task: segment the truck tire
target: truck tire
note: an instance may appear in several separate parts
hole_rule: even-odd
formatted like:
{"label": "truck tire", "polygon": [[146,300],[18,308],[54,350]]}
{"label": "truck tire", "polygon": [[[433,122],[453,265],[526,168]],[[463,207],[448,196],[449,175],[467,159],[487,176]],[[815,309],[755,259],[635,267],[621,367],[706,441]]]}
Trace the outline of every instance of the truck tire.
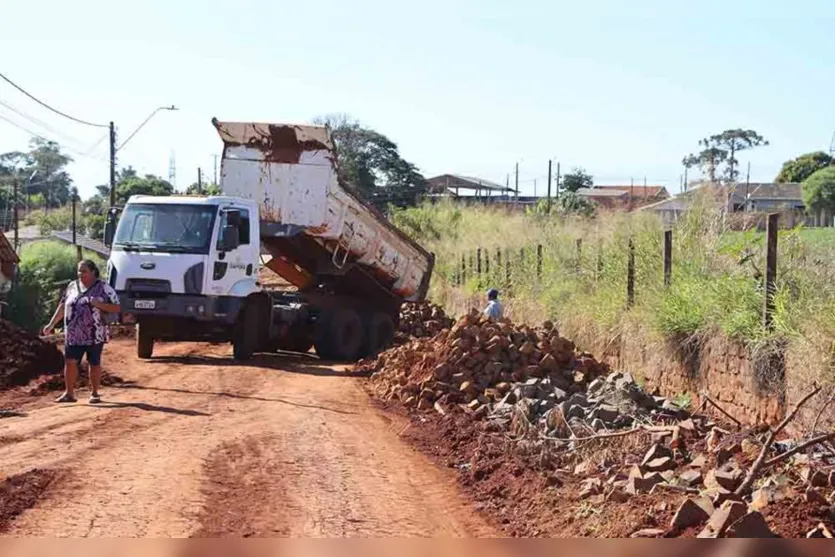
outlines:
{"label": "truck tire", "polygon": [[323,312],[317,323],[314,343],[317,353],[322,359],[336,361],[356,361],[360,355],[365,335],[362,321],[357,313],[352,310],[343,309],[330,312]]}
{"label": "truck tire", "polygon": [[152,358],[154,343],[154,339],[149,328],[140,324],[136,324],[136,345],[137,357],[141,359],[148,359]]}
{"label": "truck tire", "polygon": [[239,361],[246,361],[251,359],[258,346],[259,335],[258,324],[258,311],[256,305],[247,305],[244,309],[236,325],[233,338],[233,359]]}
{"label": "truck tire", "polygon": [[375,312],[367,319],[366,324],[365,341],[362,352],[362,357],[374,356],[388,347],[394,339],[395,331],[394,321],[390,315],[380,312]]}

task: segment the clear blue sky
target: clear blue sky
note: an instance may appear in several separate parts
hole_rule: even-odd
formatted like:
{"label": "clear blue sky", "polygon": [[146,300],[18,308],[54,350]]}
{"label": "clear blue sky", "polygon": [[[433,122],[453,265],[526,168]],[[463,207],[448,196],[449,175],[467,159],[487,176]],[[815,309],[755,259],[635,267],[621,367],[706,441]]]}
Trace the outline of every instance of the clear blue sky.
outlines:
{"label": "clear blue sky", "polygon": [[[750,159],[753,180],[771,180],[785,159],[813,150],[828,150],[835,127],[835,3],[829,1],[565,2],[432,1],[397,7],[395,2],[293,1],[257,0],[185,2],[81,0],[6,2],[0,22],[0,71],[56,107],[86,120],[117,123],[122,140],[157,106],[175,104],[181,111],[159,113],[120,154],[118,163],[167,177],[171,151],[176,152],[178,189],[194,181],[198,165],[211,177],[214,154],[221,148],[210,118],[301,123],[323,114],[342,111],[388,135],[427,176],[453,171],[503,182],[519,160],[522,193],[532,193],[534,177],[541,193],[549,157],[561,161],[562,169],[583,165],[601,183],[651,182],[678,189],[682,156],[697,149],[698,139],[728,128],[753,128],[768,138],[772,145],[740,157],[743,167]],[[85,154],[107,131],[71,123],[40,108],[1,82],[0,100],[48,124],[47,130],[0,106],[0,114],[56,140],[73,139],[67,145]],[[76,155],[71,174],[85,197],[108,178],[106,140],[86,156]],[[0,151],[25,148],[28,136],[0,119]]]}

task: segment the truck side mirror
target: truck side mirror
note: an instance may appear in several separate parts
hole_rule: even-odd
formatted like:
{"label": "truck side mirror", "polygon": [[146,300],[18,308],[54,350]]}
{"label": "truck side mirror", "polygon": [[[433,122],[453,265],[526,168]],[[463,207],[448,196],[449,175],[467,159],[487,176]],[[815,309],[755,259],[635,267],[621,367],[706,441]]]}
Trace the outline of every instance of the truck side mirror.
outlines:
{"label": "truck side mirror", "polygon": [[114,209],[110,209],[108,213],[104,231],[104,243],[108,248],[112,246],[113,241],[117,222],[117,217],[118,211]]}
{"label": "truck side mirror", "polygon": [[237,226],[228,223],[222,230],[220,246],[220,251],[230,251],[237,248],[240,244],[239,231]]}

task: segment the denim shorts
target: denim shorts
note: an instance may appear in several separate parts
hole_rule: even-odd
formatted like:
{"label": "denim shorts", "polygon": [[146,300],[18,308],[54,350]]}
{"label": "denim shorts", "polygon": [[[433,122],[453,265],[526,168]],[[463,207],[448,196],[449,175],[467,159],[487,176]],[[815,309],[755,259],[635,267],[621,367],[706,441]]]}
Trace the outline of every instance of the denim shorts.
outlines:
{"label": "denim shorts", "polygon": [[65,358],[68,359],[74,360],[80,363],[84,355],[87,355],[88,364],[96,366],[101,365],[101,357],[104,345],[102,344],[95,344],[93,345],[69,345],[65,346]]}

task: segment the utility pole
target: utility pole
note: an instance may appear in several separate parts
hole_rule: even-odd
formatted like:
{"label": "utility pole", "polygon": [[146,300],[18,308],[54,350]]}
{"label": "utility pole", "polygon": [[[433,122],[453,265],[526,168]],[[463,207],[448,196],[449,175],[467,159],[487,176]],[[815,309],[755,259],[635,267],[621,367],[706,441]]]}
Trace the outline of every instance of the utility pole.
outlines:
{"label": "utility pole", "polygon": [[198,194],[202,194],[203,193],[202,182],[202,170],[199,166],[198,169]]}
{"label": "utility pole", "polygon": [[516,196],[518,199],[519,191],[519,165],[517,161],[515,168],[515,184]]}
{"label": "utility pole", "polygon": [[213,184],[218,185],[219,184],[218,179],[218,156],[216,153],[214,156],[213,154],[214,160],[214,179]]}
{"label": "utility pole", "polygon": [[73,245],[77,245],[76,229],[77,225],[76,214],[76,209],[77,205],[76,200],[77,197],[75,188],[73,188],[71,192],[72,200],[72,241]]}
{"label": "utility pole", "polygon": [[13,196],[13,204],[14,238],[14,246],[15,252],[18,252],[19,246],[19,225],[18,202],[19,177],[17,171],[15,174]]}
{"label": "utility pole", "polygon": [[749,197],[750,175],[750,160],[747,165],[746,184],[746,192],[744,209],[747,213],[748,210]]}
{"label": "utility pole", "polygon": [[110,162],[110,206],[115,208],[116,202],[115,188],[116,176],[116,138],[114,122],[110,120],[109,125]]}
{"label": "utility pole", "polygon": [[551,203],[551,191],[552,169],[552,161],[553,160],[549,159],[548,164],[548,175],[547,190],[548,208],[550,211]]}
{"label": "utility pole", "polygon": [[536,179],[534,179],[534,196],[535,200],[537,196],[537,188]]}
{"label": "utility pole", "polygon": [[560,169],[561,169],[560,164],[558,161],[557,166],[556,180],[555,187],[555,198],[559,198],[560,194],[560,178],[561,174]]}
{"label": "utility pole", "polygon": [[685,166],[684,178],[683,189],[684,192],[687,192],[688,186],[688,173],[689,167]]}

